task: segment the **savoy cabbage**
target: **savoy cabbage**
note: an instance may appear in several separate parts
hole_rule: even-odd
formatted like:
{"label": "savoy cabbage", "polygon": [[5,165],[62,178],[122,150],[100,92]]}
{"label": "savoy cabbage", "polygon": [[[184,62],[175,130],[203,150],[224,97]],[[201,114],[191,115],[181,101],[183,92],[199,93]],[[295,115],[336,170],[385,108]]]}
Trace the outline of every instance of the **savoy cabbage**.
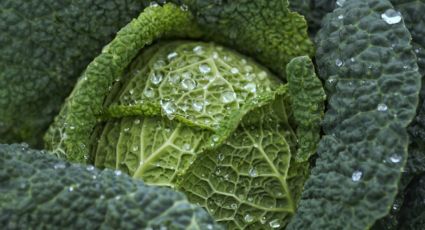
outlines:
{"label": "savoy cabbage", "polygon": [[[42,228],[92,226],[97,228],[196,229],[361,229],[419,229],[425,208],[422,200],[424,164],[423,119],[421,80],[423,73],[423,17],[424,1],[382,0],[293,0],[252,1],[242,0],[178,0],[153,2],[128,0],[107,2],[103,0],[51,2],[47,0],[33,0],[23,3],[7,0],[0,3],[1,28],[5,31],[0,50],[0,79],[7,84],[0,85],[0,142],[26,141],[34,147],[41,147],[43,132],[46,151],[38,152],[16,145],[0,145],[1,182],[6,190],[0,197],[0,223],[10,229],[35,225]],[[104,184],[111,188],[114,199],[100,199]],[[61,215],[76,218],[77,222],[61,221]],[[116,177],[110,168],[131,176]],[[81,185],[81,193],[74,192],[76,184]],[[72,165],[62,160],[88,165]],[[62,193],[67,187],[73,193]],[[58,210],[59,215],[55,217],[52,210]],[[92,165],[105,170],[97,171]],[[145,205],[146,199],[154,203]],[[40,10],[30,10],[37,5]]]}

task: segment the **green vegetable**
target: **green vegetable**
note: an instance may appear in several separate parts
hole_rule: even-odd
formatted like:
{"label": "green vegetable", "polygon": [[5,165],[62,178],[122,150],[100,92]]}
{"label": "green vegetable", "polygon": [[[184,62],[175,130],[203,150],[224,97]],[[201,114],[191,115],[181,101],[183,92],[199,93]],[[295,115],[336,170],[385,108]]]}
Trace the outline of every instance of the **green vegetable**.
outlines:
{"label": "green vegetable", "polygon": [[47,0],[27,0],[23,1],[3,0],[0,3],[0,80],[0,143],[26,142],[34,146],[42,147],[42,138],[43,134],[60,109],[65,98],[71,91],[77,79],[90,61],[98,54],[104,44],[111,40],[116,31],[127,23],[143,9],[142,2],[137,0],[117,1],[93,0],[65,0],[61,1]]}
{"label": "green vegetable", "polygon": [[147,186],[143,182],[132,179],[119,171],[107,170],[101,171],[90,165],[71,164],[58,159],[44,152],[29,149],[24,145],[0,145],[0,224],[3,229],[25,229],[29,227],[44,229],[100,229],[161,229],[165,228],[176,229],[221,229],[203,209],[189,203],[183,195],[170,189]]}
{"label": "green vegetable", "polygon": [[317,59],[320,75],[326,82],[327,94],[329,102],[323,125],[325,133],[318,148],[318,159],[310,177],[306,183],[297,214],[290,224],[288,229],[366,229],[371,227],[376,220],[386,215],[393,204],[401,174],[407,158],[408,136],[406,128],[414,117],[420,88],[420,76],[414,53],[410,44],[410,36],[399,14],[393,14],[392,5],[386,0],[375,0],[373,1],[347,1],[324,19],[322,28],[317,35]]}
{"label": "green vegetable", "polygon": [[[312,51],[303,18],[287,9],[287,3],[279,1],[259,1],[260,8],[253,3],[230,3],[222,5],[206,1],[193,3],[188,2],[190,11],[172,4],[148,7],[140,16],[118,32],[117,36],[88,67],[79,80],[45,139],[48,146],[54,153],[71,161],[93,163],[99,167],[119,169],[149,184],[174,187],[185,192],[190,200],[206,208],[217,220],[229,228],[284,227],[296,210],[296,205],[308,174],[309,158],[315,153],[320,136],[320,125],[323,114],[325,94],[320,81],[315,75],[312,61],[306,56],[292,58],[299,54],[308,54]],[[229,45],[246,54],[257,55],[255,60],[215,43],[187,41],[188,38],[219,42]],[[257,23],[261,29],[250,26],[251,21]],[[289,48],[291,44],[299,48],[294,50]],[[169,41],[154,42],[160,38]],[[257,42],[263,40],[268,43]]]}

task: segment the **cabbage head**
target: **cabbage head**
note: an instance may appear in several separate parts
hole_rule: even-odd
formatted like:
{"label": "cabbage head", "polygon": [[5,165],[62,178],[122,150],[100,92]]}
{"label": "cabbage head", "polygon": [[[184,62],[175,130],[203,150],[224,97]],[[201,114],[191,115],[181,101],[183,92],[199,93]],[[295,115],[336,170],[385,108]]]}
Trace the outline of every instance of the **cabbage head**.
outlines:
{"label": "cabbage head", "polygon": [[101,168],[118,169],[151,185],[168,186],[184,192],[192,203],[201,205],[213,215],[217,221],[230,228],[251,229],[284,227],[294,213],[309,171],[309,160],[316,150],[320,137],[320,126],[324,108],[325,95],[320,81],[316,76],[309,56],[313,50],[307,34],[305,20],[299,15],[289,11],[287,1],[259,1],[244,3],[219,3],[215,1],[187,1],[187,5],[153,4],[118,32],[117,36],[85,70],[45,137],[47,148],[57,155],[73,162],[89,163]]}

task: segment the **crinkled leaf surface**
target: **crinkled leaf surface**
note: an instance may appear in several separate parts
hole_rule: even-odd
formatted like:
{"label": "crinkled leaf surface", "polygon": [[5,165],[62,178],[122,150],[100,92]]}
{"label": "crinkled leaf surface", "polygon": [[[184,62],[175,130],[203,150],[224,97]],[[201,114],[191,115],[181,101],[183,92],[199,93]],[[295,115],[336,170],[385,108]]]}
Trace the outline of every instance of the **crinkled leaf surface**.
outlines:
{"label": "crinkled leaf surface", "polygon": [[293,116],[297,125],[297,130],[296,130],[300,145],[298,147],[296,158],[300,163],[309,159],[311,155],[315,154],[319,140],[320,140],[321,124],[323,116],[324,106],[324,101],[326,97],[320,80],[316,77],[313,64],[308,57],[298,57],[291,60],[286,69],[289,88],[289,92],[291,96],[291,107],[293,110]]}
{"label": "crinkled leaf surface", "polygon": [[[320,143],[318,151],[319,157],[306,184],[297,214],[288,229],[362,229],[369,228],[378,219],[386,215],[394,201],[401,172],[407,157],[408,136],[405,128],[415,115],[420,83],[420,76],[410,41],[410,35],[402,20],[388,24],[382,17],[386,10],[392,9],[392,5],[386,0],[360,1],[347,1],[324,19],[322,30],[318,33],[317,42],[318,46],[317,59],[320,75],[325,80],[329,99],[328,110],[325,116],[324,125],[325,136]],[[343,15],[343,19],[339,20],[338,15]]]}
{"label": "crinkled leaf surface", "polygon": [[244,0],[218,1],[214,0],[174,0],[174,2],[186,4],[196,17],[201,29],[205,32],[208,40],[216,41],[229,47],[233,47],[239,51],[249,56],[254,57],[262,64],[266,66],[279,75],[284,78],[285,72],[285,67],[292,58],[303,55],[313,55],[314,51],[312,43],[308,37],[307,32],[307,25],[303,17],[297,13],[292,12],[288,9],[289,5],[287,0],[258,0],[254,1]]}
{"label": "crinkled leaf surface", "polygon": [[71,93],[60,113],[56,118],[54,123],[49,129],[45,137],[46,144],[49,149],[60,155],[65,155],[70,161],[86,162],[88,159],[88,148],[90,144],[90,136],[97,121],[96,115],[102,113],[103,109],[103,101],[114,81],[118,81],[122,76],[124,71],[134,58],[145,45],[160,37],[172,37],[191,36],[196,37],[198,34],[196,25],[193,24],[191,15],[171,4],[168,4],[163,7],[149,7],[137,18],[119,31],[116,38],[103,49],[101,54],[91,62]]}
{"label": "crinkled leaf surface", "polygon": [[120,1],[90,0],[64,0],[60,1],[48,0],[27,0],[23,1],[4,0],[0,2],[0,70],[0,143],[24,141],[40,148],[42,135],[57,113],[65,98],[69,94],[77,79],[90,61],[96,56],[103,46],[112,39],[114,34],[134,17],[143,9],[141,1],[131,0]]}
{"label": "crinkled leaf surface", "polygon": [[[412,44],[416,55],[418,59],[419,70],[424,77],[425,74],[425,16],[423,13],[425,9],[425,1],[421,0],[416,1],[396,0],[391,0],[395,8],[400,11],[407,27],[412,35]],[[409,146],[409,159],[406,167],[409,173],[418,174],[425,172],[425,144],[424,140],[425,136],[425,106],[424,102],[425,94],[425,78],[422,78],[422,85],[418,107],[416,116],[410,125],[408,130],[410,135],[411,144]]]}
{"label": "crinkled leaf surface", "polygon": [[183,229],[221,229],[208,214],[205,210],[189,203],[183,194],[164,188],[148,186],[141,181],[133,179],[119,171],[106,170],[100,171],[92,166],[72,164],[58,159],[42,151],[31,150],[22,145],[0,145],[0,225],[6,229],[25,229],[30,228],[53,229],[81,229],[158,229],[162,228]]}

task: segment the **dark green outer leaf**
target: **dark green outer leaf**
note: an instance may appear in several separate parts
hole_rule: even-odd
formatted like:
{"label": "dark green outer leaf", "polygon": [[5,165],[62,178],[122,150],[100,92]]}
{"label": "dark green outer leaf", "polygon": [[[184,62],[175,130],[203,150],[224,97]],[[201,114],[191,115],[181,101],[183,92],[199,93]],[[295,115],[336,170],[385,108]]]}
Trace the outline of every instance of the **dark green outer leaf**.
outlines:
{"label": "dark green outer leaf", "polygon": [[91,166],[72,164],[60,160],[44,152],[28,149],[22,145],[0,145],[0,224],[3,229],[26,229],[30,228],[43,229],[161,229],[165,227],[171,229],[221,229],[207,213],[206,211],[194,205],[190,204],[182,194],[165,188],[147,186],[143,182],[134,180],[119,171],[106,170],[101,171]]}
{"label": "dark green outer leaf", "polygon": [[288,0],[232,0],[228,1],[204,0],[173,0],[172,2],[184,3],[189,6],[202,30],[206,33],[206,38],[223,44],[249,56],[254,57],[262,64],[279,74],[284,78],[286,65],[293,58],[303,55],[308,55],[312,56],[314,53],[314,47],[307,34],[307,24],[302,16],[289,10]]}
{"label": "dark green outer leaf", "polygon": [[[409,43],[411,38],[402,21],[391,25],[386,23],[380,16],[387,10],[392,8],[391,4],[384,0],[363,1],[347,0],[343,7],[338,8],[324,19],[322,30],[318,32],[317,42],[318,46],[317,61],[321,77],[325,80],[329,98],[329,107],[325,116],[324,129],[326,135],[322,140],[318,148],[319,157],[305,188],[297,214],[288,229],[369,229],[375,221],[388,213],[397,192],[397,186],[407,155],[408,136],[405,128],[414,117],[420,86],[420,76],[416,62],[416,58]],[[343,19],[338,19],[341,14]]]}
{"label": "dark green outer leaf", "polygon": [[[416,55],[418,59],[418,64],[420,72],[424,77],[425,73],[425,1],[423,0],[412,1],[402,0],[391,0],[397,10],[398,10],[402,13],[406,26],[412,35],[412,43]],[[425,97],[425,79],[423,76],[419,103],[416,116],[410,125],[408,131],[410,135],[411,143],[409,147],[409,158],[406,169],[409,173],[418,174],[425,172]]]}
{"label": "dark green outer leaf", "polygon": [[24,141],[40,148],[42,134],[58,112],[65,98],[69,93],[77,79],[90,61],[96,56],[104,45],[111,40],[116,31],[140,13],[143,1],[135,0],[115,0],[111,1],[99,0],[27,0],[23,1],[9,0],[1,0],[0,5],[0,102],[0,143]]}

